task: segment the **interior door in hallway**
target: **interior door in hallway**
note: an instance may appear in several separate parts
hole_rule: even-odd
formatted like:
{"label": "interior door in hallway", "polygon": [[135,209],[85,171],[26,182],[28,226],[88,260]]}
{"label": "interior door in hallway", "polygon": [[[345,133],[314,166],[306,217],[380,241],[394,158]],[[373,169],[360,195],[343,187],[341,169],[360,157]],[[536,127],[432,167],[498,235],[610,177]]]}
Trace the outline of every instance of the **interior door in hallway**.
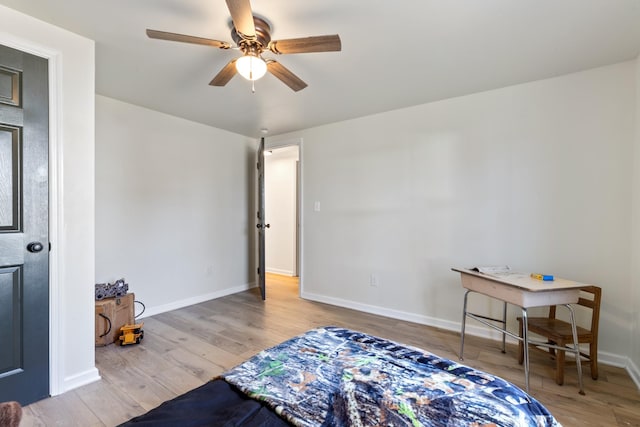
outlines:
{"label": "interior door in hallway", "polygon": [[0,45],[0,401],[16,400],[24,405],[49,396],[49,272],[48,207],[48,60]]}

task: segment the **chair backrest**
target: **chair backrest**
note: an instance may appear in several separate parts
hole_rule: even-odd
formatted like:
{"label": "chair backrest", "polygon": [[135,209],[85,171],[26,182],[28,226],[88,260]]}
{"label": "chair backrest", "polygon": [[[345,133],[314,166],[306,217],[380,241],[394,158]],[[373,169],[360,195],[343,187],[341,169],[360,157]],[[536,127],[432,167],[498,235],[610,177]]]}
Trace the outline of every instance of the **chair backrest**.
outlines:
{"label": "chair backrest", "polygon": [[[597,337],[600,313],[601,295],[602,292],[600,287],[596,286],[587,286],[580,289],[582,293],[589,294],[592,296],[588,299],[583,295],[581,295],[577,304],[592,309],[591,324],[590,330],[594,337]],[[549,309],[549,318],[555,318],[556,314],[556,306],[551,306]]]}

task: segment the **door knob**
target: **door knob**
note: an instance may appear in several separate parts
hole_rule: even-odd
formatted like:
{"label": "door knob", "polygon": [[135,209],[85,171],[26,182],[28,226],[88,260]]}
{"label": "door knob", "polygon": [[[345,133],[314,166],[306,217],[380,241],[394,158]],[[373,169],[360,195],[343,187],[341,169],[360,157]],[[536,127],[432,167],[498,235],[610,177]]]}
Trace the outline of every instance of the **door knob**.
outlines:
{"label": "door knob", "polygon": [[32,242],[27,245],[27,249],[28,251],[33,253],[37,253],[43,250],[43,244],[39,242]]}

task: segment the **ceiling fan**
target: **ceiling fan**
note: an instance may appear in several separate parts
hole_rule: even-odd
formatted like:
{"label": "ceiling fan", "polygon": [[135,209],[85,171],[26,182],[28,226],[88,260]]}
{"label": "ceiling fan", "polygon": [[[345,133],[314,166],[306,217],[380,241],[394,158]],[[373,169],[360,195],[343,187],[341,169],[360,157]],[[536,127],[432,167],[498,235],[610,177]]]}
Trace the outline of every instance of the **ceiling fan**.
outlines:
{"label": "ceiling fan", "polygon": [[[241,57],[233,59],[208,83],[213,86],[224,86],[235,76],[236,72],[252,82],[260,78],[268,71],[296,92],[307,87],[306,83],[277,61],[263,58],[262,54],[267,51],[276,54],[288,54],[318,52],[341,51],[341,41],[339,35],[328,35],[279,40],[271,40],[270,27],[265,20],[253,15],[249,0],[226,0],[227,6],[230,12],[233,23],[231,36],[237,47],[243,54]],[[149,38],[205,45],[226,49],[234,47],[228,42],[162,31],[147,29],[146,33]]]}

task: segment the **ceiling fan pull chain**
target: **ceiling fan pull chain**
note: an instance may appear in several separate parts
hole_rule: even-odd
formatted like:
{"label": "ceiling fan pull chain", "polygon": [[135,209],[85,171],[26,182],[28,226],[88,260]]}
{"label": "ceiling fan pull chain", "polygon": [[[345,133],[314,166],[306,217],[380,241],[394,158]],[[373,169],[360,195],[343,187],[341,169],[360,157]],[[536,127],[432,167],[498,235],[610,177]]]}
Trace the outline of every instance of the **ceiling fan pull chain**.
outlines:
{"label": "ceiling fan pull chain", "polygon": [[255,93],[255,80],[251,80],[252,84],[252,93]]}

